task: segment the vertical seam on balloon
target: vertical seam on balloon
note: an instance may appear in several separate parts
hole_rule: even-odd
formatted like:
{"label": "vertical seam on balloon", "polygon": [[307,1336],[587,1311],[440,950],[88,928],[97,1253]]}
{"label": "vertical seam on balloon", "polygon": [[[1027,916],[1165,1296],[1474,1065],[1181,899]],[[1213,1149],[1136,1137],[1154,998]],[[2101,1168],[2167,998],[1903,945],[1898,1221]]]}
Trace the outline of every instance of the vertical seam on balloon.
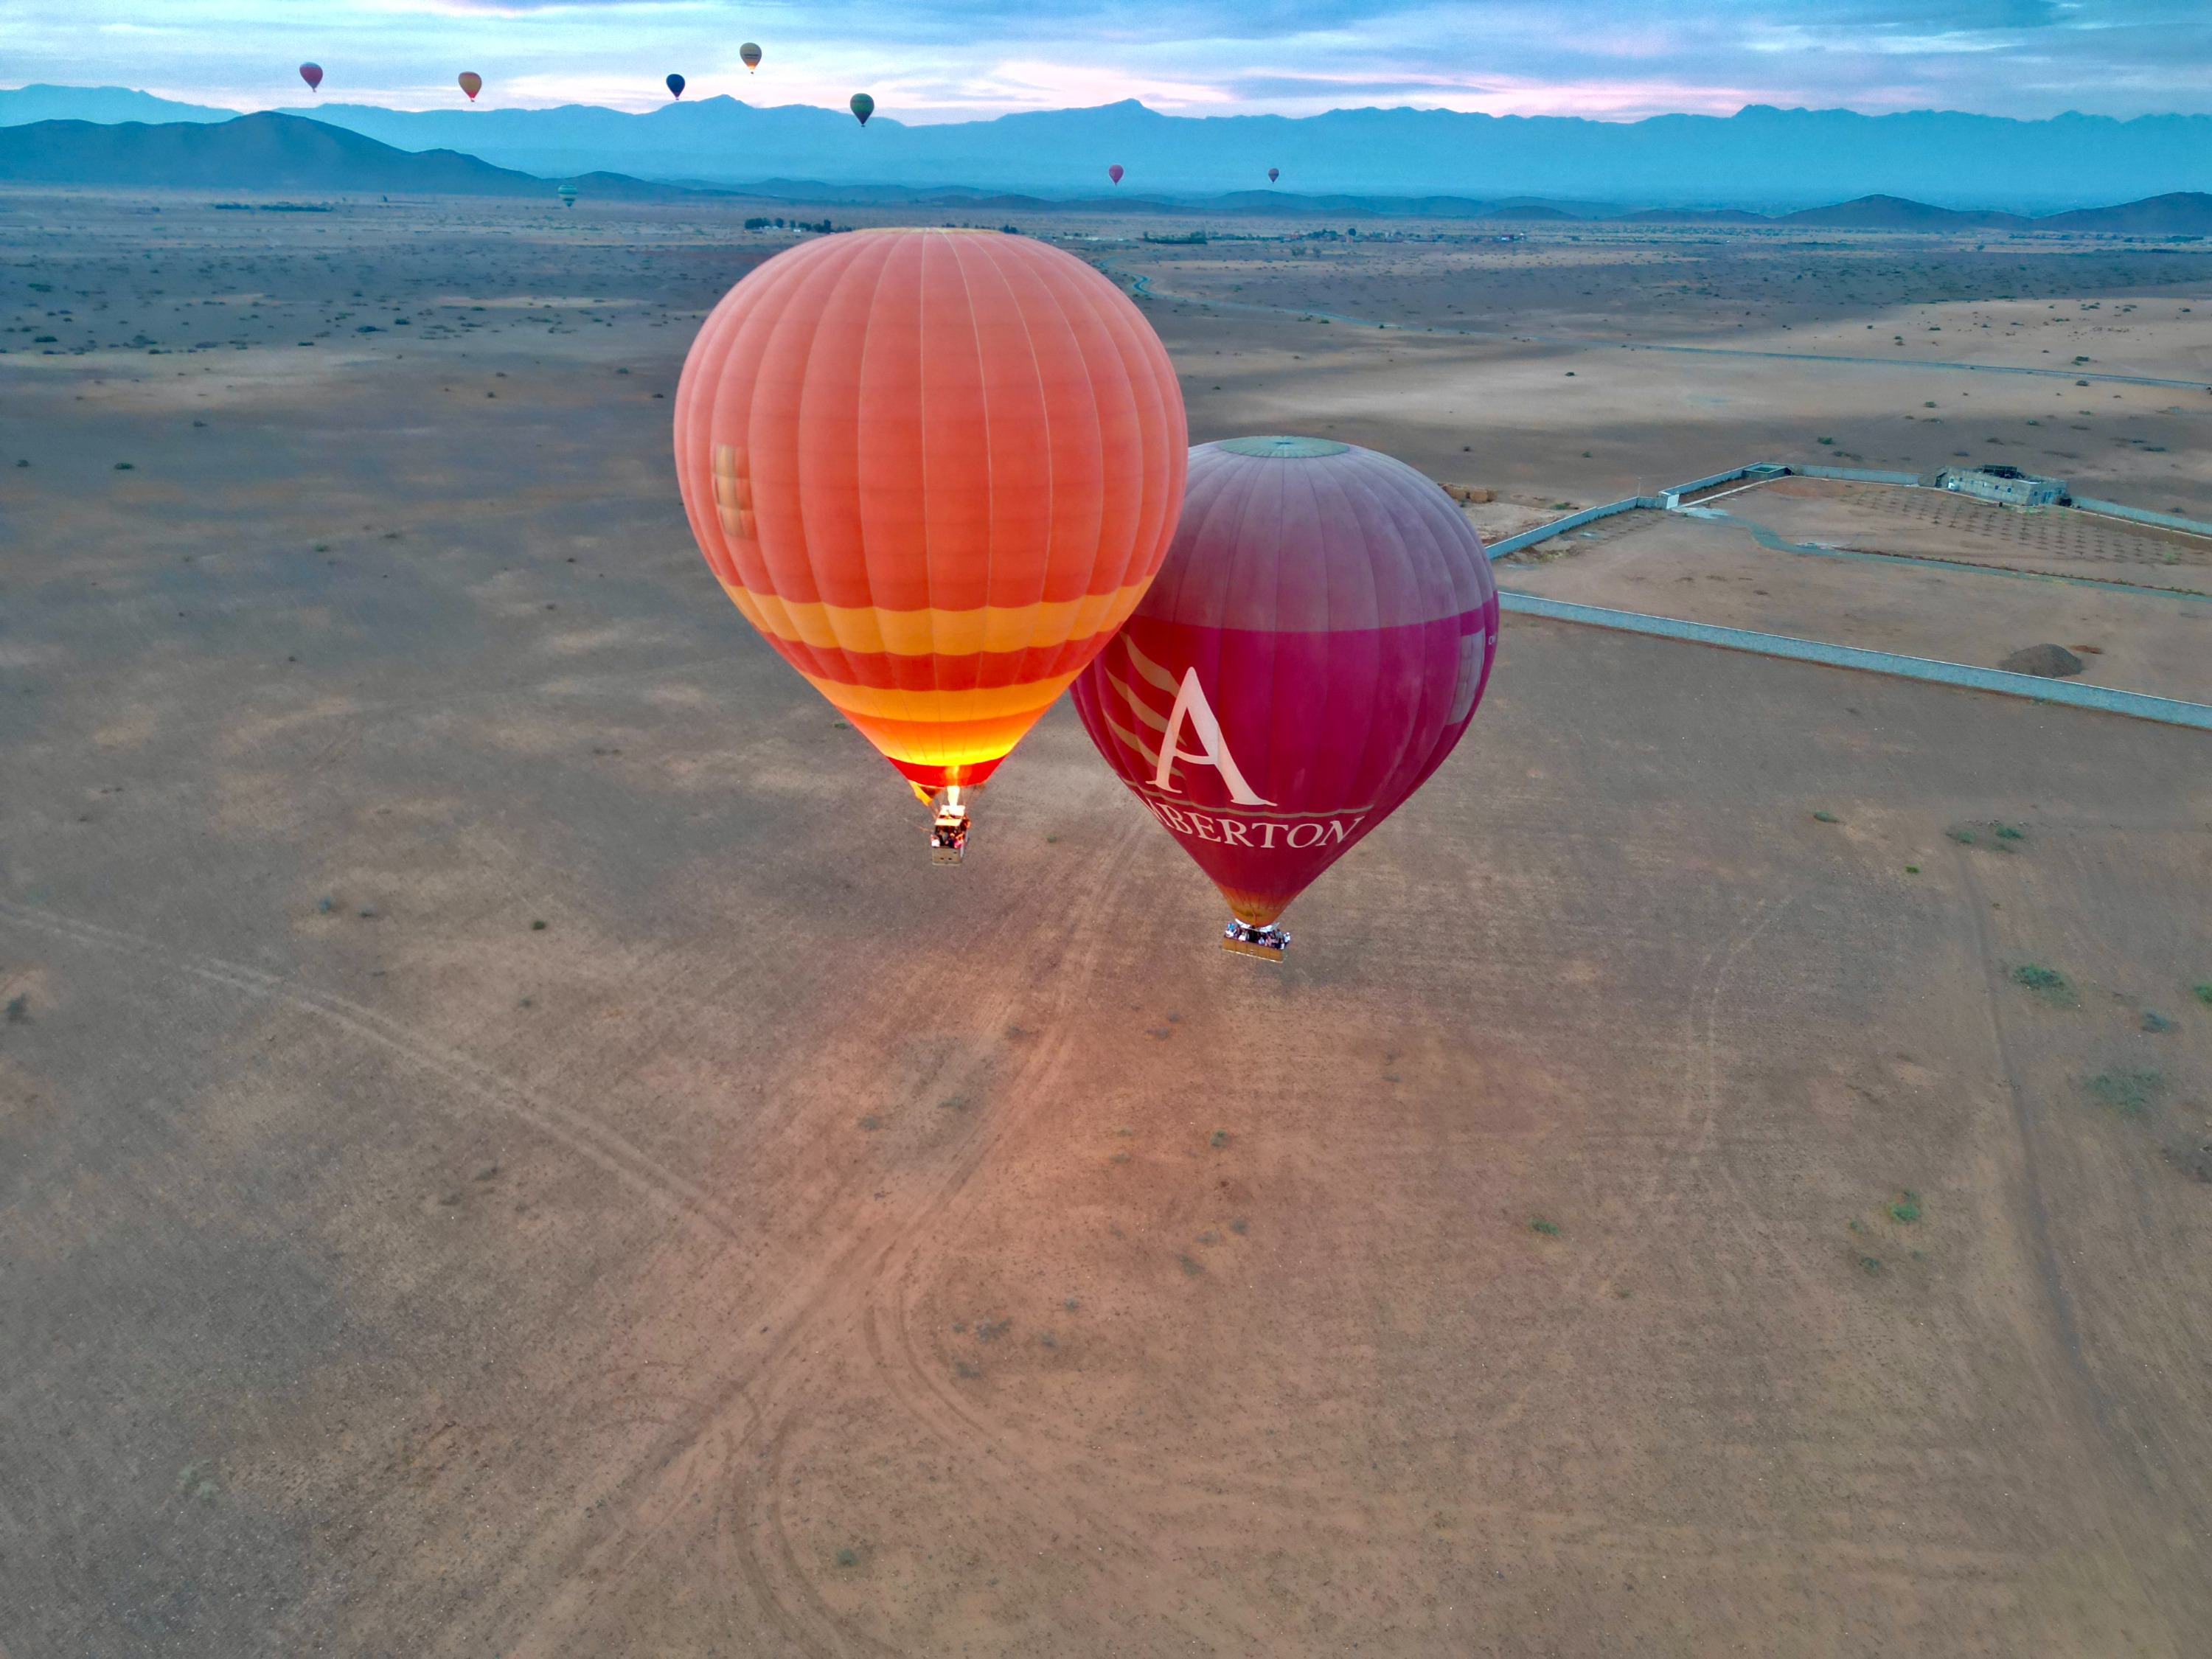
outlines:
{"label": "vertical seam on balloon", "polygon": [[[807,250],[828,249],[831,252],[813,254],[815,263],[833,265],[834,274],[830,288],[815,317],[799,386],[800,404],[796,427],[801,441],[796,447],[800,456],[804,454],[805,412],[817,347],[825,335],[821,324],[838,299],[840,291],[848,281],[859,281],[854,270],[866,257],[866,247],[854,247],[842,260],[836,260],[837,244],[826,240]],[[814,538],[805,531],[805,491],[803,479],[798,495],[801,504],[800,519],[808,563],[817,595],[829,590],[816,559]],[[865,521],[855,523],[860,553],[860,568],[870,606],[875,605],[873,585],[867,564]],[[863,683],[866,676],[841,638],[836,647],[848,683]],[[872,324],[875,292],[881,283],[883,261],[869,274],[866,318]],[[857,411],[854,430],[855,477],[859,467]],[[863,346],[865,349],[867,326],[864,324]]]}
{"label": "vertical seam on balloon", "polygon": [[[1041,605],[1052,579],[1052,560],[1058,524],[1056,489],[1058,474],[1053,434],[1054,411],[1029,311],[1017,302],[1012,310],[1020,323],[1043,423],[1043,452],[1045,465],[1043,540],[1036,603]],[[977,245],[999,281],[1012,294],[1013,286],[996,257],[996,245],[986,242]],[[1060,311],[1060,296],[1039,273],[1024,273],[1036,276],[1042,299]],[[1034,619],[1020,648],[1026,652],[1035,647],[1037,625]],[[1086,363],[1084,383],[1087,393],[1091,389]],[[987,585],[986,603],[994,590]],[[1095,548],[1091,568],[1096,568]]]}
{"label": "vertical seam on balloon", "polygon": [[[1371,664],[1369,670],[1371,681],[1366,700],[1367,721],[1350,781],[1358,783],[1372,750],[1380,697],[1379,677]],[[1372,539],[1363,534],[1359,543],[1368,556],[1360,562],[1370,586],[1370,615],[1378,626],[1377,646],[1382,613],[1375,580]],[[1398,771],[1404,760],[1405,745],[1402,740],[1387,770],[1378,775],[1373,797],[1378,805],[1387,797],[1381,784]],[[1347,516],[1354,516],[1349,482],[1330,478],[1341,497]],[[1355,451],[1344,459],[1357,459],[1362,453]],[[1347,469],[1357,477],[1358,468]]]}
{"label": "vertical seam on balloon", "polygon": [[[954,273],[960,276],[960,298],[967,307],[968,337],[975,356],[975,387],[982,410],[982,497],[984,501],[984,541],[982,544],[982,600],[991,605],[991,568],[998,560],[998,518],[988,506],[999,489],[991,447],[991,377],[984,370],[981,331],[975,321],[975,292],[967,280],[967,262],[960,255],[960,238],[949,236]],[[938,690],[945,690],[941,654],[930,654],[929,674],[938,684]]]}

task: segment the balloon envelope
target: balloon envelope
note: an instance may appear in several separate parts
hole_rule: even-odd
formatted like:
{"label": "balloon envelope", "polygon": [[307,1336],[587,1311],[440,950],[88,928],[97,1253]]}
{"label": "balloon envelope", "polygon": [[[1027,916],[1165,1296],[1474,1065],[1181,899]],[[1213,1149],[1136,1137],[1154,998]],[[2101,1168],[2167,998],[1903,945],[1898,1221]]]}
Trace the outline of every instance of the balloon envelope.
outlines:
{"label": "balloon envelope", "polygon": [[1124,167],[1119,163],[1109,165],[1108,171],[1109,179],[1117,186],[1124,175]]}
{"label": "balloon envelope", "polygon": [[1160,574],[1120,633],[1074,682],[1073,700],[1088,734],[1110,766],[1221,890],[1239,921],[1262,927],[1409,796],[1452,750],[1481,700],[1499,629],[1496,588],[1477,536],[1442,489],[1410,467],[1375,452],[1308,438],[1254,438],[1194,448],[1181,522]]}
{"label": "balloon envelope", "polygon": [[672,97],[680,98],[686,84],[685,79],[681,74],[671,73],[665,78],[665,83]]}
{"label": "balloon envelope", "polygon": [[739,55],[749,71],[756,70],[762,58],[762,51],[757,44],[748,41],[740,46]]}
{"label": "balloon envelope", "polygon": [[1184,412],[1175,371],[1152,327],[1114,284],[1084,261],[1026,236],[935,230],[864,230],[824,237],[777,255],[740,281],[711,313],[690,349],[675,401],[674,441],[680,487],[696,541],[731,599],[766,639],[920,790],[980,783],[1119,627],[1150,583],[1174,531],[1187,459]]}
{"label": "balloon envelope", "polygon": [[1268,170],[1268,177],[1271,184],[1277,181],[1279,177],[1279,168],[1271,167]]}
{"label": "balloon envelope", "polygon": [[483,84],[482,76],[474,72],[462,72],[458,77],[458,83],[471,102],[475,100]]}
{"label": "balloon envelope", "polygon": [[306,63],[299,65],[299,75],[312,90],[318,90],[325,75],[320,65],[312,63]]}
{"label": "balloon envelope", "polygon": [[849,107],[863,128],[873,112],[875,106],[872,97],[866,93],[855,93],[849,100]]}

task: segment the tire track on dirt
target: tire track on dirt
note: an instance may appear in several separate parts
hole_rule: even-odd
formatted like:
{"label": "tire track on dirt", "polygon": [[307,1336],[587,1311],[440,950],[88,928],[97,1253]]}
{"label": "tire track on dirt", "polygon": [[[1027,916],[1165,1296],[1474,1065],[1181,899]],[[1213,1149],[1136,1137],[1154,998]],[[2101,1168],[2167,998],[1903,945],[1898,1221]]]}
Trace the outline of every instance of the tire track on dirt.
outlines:
{"label": "tire track on dirt", "polygon": [[459,1050],[428,1042],[405,1023],[333,993],[305,988],[276,975],[212,955],[185,951],[144,935],[1,900],[0,919],[88,947],[126,953],[258,1000],[308,1014],[441,1079],[472,1100],[514,1118],[625,1184],[729,1239],[745,1237],[742,1219],[703,1189],[592,1118],[536,1099],[493,1068]]}

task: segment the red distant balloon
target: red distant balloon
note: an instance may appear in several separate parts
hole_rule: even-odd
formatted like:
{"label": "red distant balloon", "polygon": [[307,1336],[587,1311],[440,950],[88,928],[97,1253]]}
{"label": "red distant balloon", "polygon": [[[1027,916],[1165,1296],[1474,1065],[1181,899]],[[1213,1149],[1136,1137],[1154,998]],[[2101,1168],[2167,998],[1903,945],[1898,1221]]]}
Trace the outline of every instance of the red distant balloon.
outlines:
{"label": "red distant balloon", "polygon": [[1279,168],[1270,167],[1267,175],[1272,185],[1279,179]]}
{"label": "red distant balloon", "polygon": [[475,72],[462,72],[458,77],[458,83],[471,102],[475,100],[483,84],[482,77]]}
{"label": "red distant balloon", "polygon": [[1158,575],[1120,632],[1073,684],[1073,700],[1087,732],[1107,762],[1221,890],[1234,915],[1224,947],[1278,957],[1288,935],[1272,925],[1297,895],[1413,793],[1453,750],[1480,703],[1495,653],[1500,611],[1480,541],[1443,489],[1407,465],[1375,452],[1304,437],[1235,439],[1193,449],[1180,526]]}
{"label": "red distant balloon", "polygon": [[1124,167],[1119,163],[1109,165],[1108,171],[1109,179],[1117,186],[1124,175]]}
{"label": "red distant balloon", "polygon": [[312,90],[318,90],[325,73],[319,65],[313,63],[306,63],[299,65],[299,74]]}

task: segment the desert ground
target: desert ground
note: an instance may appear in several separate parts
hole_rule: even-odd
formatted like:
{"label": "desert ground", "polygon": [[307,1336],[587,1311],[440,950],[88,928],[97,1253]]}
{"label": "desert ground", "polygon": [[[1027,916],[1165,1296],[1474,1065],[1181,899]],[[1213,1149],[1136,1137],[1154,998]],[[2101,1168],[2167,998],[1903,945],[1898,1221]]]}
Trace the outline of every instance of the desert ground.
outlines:
{"label": "desert ground", "polygon": [[[965,865],[932,868],[913,798],[731,610],[690,544],[669,464],[669,395],[703,309],[789,235],[741,228],[744,208],[369,201],[295,213],[204,198],[0,195],[0,1655],[2198,1655],[2212,1609],[2212,767],[2202,732],[1513,616],[1471,735],[1428,787],[1296,905],[1279,969],[1219,951],[1220,901],[1055,709],[984,791]],[[2168,245],[1547,228],[1519,240],[1315,238],[1294,223],[1177,246],[1107,220],[1040,224],[1134,288],[1184,373],[1194,440],[1291,429],[1370,444],[1498,499],[1468,510],[1493,532],[1755,459],[1929,470],[1965,454],[2061,471],[2091,495],[2212,514],[2212,258]],[[1499,574],[1514,586],[1976,660],[2039,641],[2094,646],[2089,678],[2174,696],[2210,696],[2188,541],[1954,516],[1795,479],[1714,501],[1726,520],[1636,515]]]}

